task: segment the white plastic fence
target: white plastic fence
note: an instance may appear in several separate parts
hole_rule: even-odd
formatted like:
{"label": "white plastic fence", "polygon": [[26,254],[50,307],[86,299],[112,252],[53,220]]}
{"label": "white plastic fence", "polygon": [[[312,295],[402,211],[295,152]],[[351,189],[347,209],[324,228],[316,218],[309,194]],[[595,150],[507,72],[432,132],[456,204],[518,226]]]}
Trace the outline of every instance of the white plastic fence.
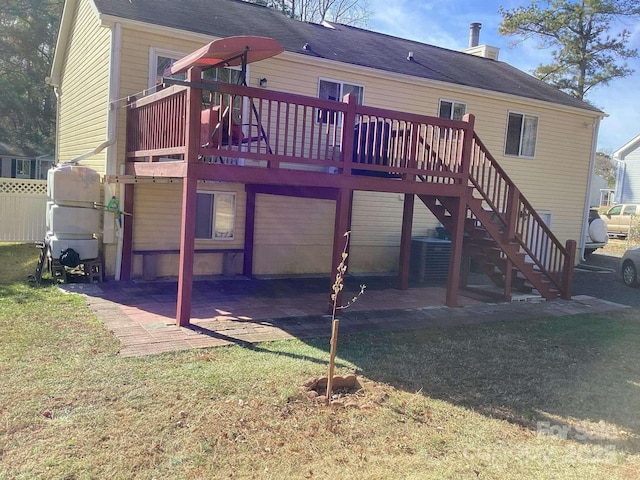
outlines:
{"label": "white plastic fence", "polygon": [[46,225],[47,181],[26,179],[0,178],[0,242],[32,242],[44,240],[46,232]]}

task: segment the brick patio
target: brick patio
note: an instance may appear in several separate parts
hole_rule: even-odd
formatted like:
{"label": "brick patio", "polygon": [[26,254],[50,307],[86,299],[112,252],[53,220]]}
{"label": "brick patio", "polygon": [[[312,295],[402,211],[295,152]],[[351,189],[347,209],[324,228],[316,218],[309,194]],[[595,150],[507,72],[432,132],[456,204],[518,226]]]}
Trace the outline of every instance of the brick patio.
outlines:
{"label": "brick patio", "polygon": [[[191,328],[180,328],[175,325],[177,281],[134,282],[111,282],[99,284],[69,284],[61,286],[66,290],[83,294],[101,322],[122,342],[121,356],[140,356],[180,350],[238,344],[246,344],[295,338],[329,337],[331,332],[327,279],[250,280],[248,279],[195,281]],[[621,308],[626,306],[586,296],[577,296],[570,300],[543,301],[531,296],[515,296],[519,301],[508,303],[485,303],[469,296],[460,296],[460,308],[444,308],[445,288],[440,286],[417,287],[404,290],[393,289],[388,278],[368,278],[366,294],[347,310],[339,314],[341,335],[370,331],[423,329],[429,327],[531,318],[535,316],[591,313]],[[346,293],[358,290],[357,279],[352,279]]]}

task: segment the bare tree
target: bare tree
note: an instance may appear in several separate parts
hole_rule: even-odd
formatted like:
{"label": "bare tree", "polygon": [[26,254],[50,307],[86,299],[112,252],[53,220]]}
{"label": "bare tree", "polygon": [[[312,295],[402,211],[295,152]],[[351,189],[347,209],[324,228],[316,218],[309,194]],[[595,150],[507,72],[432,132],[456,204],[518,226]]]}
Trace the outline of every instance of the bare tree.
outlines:
{"label": "bare tree", "polygon": [[371,11],[369,8],[369,0],[244,0],[252,3],[261,4],[280,11],[286,15],[299,20],[316,23],[320,23],[324,21],[349,25],[360,26],[366,26],[367,22],[371,15]]}

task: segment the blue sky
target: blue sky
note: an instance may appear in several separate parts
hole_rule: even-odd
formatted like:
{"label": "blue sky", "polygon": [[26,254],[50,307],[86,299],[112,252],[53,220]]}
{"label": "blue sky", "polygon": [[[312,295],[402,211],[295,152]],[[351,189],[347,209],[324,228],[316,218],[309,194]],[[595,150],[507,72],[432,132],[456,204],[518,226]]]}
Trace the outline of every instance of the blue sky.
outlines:
{"label": "blue sky", "polygon": [[[469,24],[473,22],[481,22],[480,43],[500,47],[500,59],[530,74],[541,63],[546,63],[550,58],[550,52],[539,48],[535,39],[514,45],[515,37],[503,37],[497,33],[501,18],[498,9],[501,4],[507,9],[529,4],[529,0],[514,1],[464,0],[443,1],[407,0],[369,0],[369,6],[373,13],[368,25],[371,30],[460,51],[468,46]],[[626,62],[635,72],[629,77],[611,82],[608,86],[597,87],[587,98],[609,116],[601,122],[597,148],[612,153],[640,133],[640,59],[636,58]],[[640,20],[622,25],[615,25],[619,29],[625,27],[633,33],[628,47],[640,49]]]}

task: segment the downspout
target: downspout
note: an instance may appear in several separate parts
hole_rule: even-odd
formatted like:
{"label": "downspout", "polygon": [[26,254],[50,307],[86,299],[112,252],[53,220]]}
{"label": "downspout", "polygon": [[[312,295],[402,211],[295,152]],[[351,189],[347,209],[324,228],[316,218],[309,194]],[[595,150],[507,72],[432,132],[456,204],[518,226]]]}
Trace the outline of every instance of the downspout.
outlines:
{"label": "downspout", "polygon": [[60,116],[61,96],[62,94],[59,82],[59,79],[49,76],[44,79],[46,84],[53,88],[54,94],[56,98],[56,105],[55,126],[54,149],[54,164],[59,163],[59,142],[60,120]]}
{"label": "downspout", "polygon": [[[113,144],[108,147],[106,158],[106,175],[116,175],[118,172],[118,146],[116,141],[117,135],[117,118],[118,114],[117,101],[119,97],[120,70],[121,60],[122,38],[122,28],[121,23],[115,23],[112,29],[112,46],[110,54],[109,101],[108,120],[108,138],[113,140]],[[116,248],[115,269],[114,276],[116,281],[120,280],[121,274],[123,242],[123,233],[122,228],[118,223],[118,228],[115,233],[116,241]],[[121,209],[124,204],[125,198],[124,188],[118,187],[118,201]],[[105,203],[106,205],[115,193],[111,188],[107,188],[105,183]],[[110,220],[115,229],[115,221],[114,214],[110,212],[105,212],[105,221]],[[109,239],[113,242],[113,237]]]}
{"label": "downspout", "polygon": [[54,151],[54,164],[59,164],[59,146],[60,138],[59,140],[60,124],[60,115],[61,95],[62,93],[59,85],[55,84],[57,85],[52,85],[56,99],[56,124],[55,128]]}
{"label": "downspout", "polygon": [[589,224],[588,220],[590,207],[590,196],[592,180],[592,176],[594,171],[597,148],[597,142],[601,117],[596,117],[593,128],[591,155],[590,164],[588,174],[587,190],[586,190],[582,232],[581,239],[579,243],[581,251],[581,260],[585,261],[585,247],[586,237],[588,233]]}

